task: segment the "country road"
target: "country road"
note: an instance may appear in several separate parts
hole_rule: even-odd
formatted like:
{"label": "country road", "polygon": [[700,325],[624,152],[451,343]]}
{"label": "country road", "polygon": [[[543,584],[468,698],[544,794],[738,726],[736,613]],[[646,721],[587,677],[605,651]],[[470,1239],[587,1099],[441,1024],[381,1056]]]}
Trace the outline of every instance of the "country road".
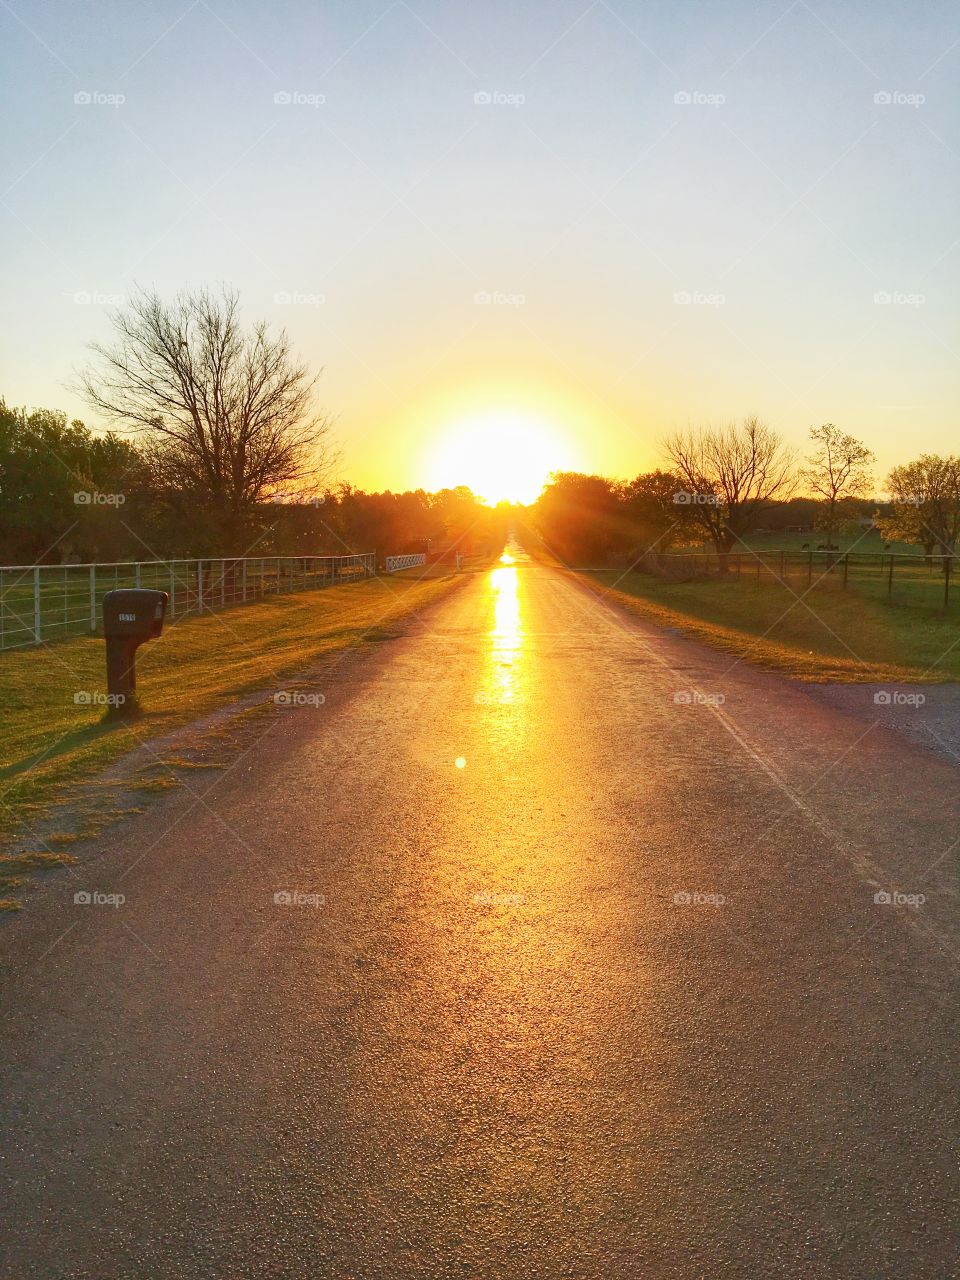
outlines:
{"label": "country road", "polygon": [[393,639],[353,654],[324,680],[325,702],[277,708],[255,744],[218,774],[199,776],[83,851],[82,889],[125,896],[123,905],[74,905],[75,879],[52,878],[0,932],[4,968],[2,1277],[413,1280],[828,1278],[922,1280],[960,1275],[957,1091],[957,877],[960,766],[875,725],[866,693],[861,716],[826,705],[807,691],[619,612],[567,575],[518,558],[476,576]]}

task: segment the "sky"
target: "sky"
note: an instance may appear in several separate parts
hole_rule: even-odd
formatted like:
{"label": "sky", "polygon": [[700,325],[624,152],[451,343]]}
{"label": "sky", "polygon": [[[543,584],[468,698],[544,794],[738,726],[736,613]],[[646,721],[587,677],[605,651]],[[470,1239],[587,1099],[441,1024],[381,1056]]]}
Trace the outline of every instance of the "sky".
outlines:
{"label": "sky", "polygon": [[320,376],[319,402],[336,417],[341,478],[370,489],[468,483],[486,497],[527,497],[549,469],[573,468],[626,477],[663,463],[659,442],[674,428],[760,416],[802,450],[810,427],[831,420],[875,449],[878,475],[924,451],[958,451],[958,259],[960,10],[948,3],[851,3],[581,0],[470,3],[438,0],[57,2],[4,0],[0,10],[3,298],[0,302],[0,392],[8,403],[54,407],[101,425],[70,386],[89,342],[109,337],[109,311],[139,285],[165,293],[224,282],[240,290],[245,316],[283,326]]}

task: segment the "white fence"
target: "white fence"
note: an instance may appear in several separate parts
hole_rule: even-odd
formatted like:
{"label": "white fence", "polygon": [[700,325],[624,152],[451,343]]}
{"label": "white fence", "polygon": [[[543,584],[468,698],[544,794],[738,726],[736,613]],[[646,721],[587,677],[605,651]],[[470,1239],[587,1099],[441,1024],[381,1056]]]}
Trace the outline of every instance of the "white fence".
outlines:
{"label": "white fence", "polygon": [[97,632],[101,624],[100,608],[104,594],[118,588],[145,587],[169,592],[167,617],[171,621],[281,594],[327,587],[375,575],[374,553],[341,556],[226,558],[41,566],[0,566],[0,650],[29,646],[68,635]]}
{"label": "white fence", "polygon": [[385,571],[389,573],[420,566],[425,564],[426,558],[424,553],[388,556],[385,559]]}

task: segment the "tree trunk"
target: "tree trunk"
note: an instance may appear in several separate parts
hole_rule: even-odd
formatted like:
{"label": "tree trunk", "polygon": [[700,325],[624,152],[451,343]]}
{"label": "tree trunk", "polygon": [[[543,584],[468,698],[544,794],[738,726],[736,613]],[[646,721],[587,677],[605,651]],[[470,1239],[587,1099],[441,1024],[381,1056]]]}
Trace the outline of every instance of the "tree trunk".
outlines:
{"label": "tree trunk", "polygon": [[732,539],[724,533],[715,536],[715,543],[718,560],[718,571],[721,576],[727,576],[730,572],[730,554],[732,543]]}

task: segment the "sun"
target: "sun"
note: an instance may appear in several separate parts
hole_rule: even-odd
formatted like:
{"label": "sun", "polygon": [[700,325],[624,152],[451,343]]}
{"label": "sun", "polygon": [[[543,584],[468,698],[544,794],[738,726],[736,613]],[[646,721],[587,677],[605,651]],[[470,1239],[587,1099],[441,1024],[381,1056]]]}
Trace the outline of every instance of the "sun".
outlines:
{"label": "sun", "polygon": [[571,451],[555,427],[531,414],[505,410],[484,412],[461,420],[440,434],[429,460],[429,488],[434,489],[466,485],[481,499],[492,505],[502,501],[527,504],[536,500],[551,471],[569,469],[574,465]]}

